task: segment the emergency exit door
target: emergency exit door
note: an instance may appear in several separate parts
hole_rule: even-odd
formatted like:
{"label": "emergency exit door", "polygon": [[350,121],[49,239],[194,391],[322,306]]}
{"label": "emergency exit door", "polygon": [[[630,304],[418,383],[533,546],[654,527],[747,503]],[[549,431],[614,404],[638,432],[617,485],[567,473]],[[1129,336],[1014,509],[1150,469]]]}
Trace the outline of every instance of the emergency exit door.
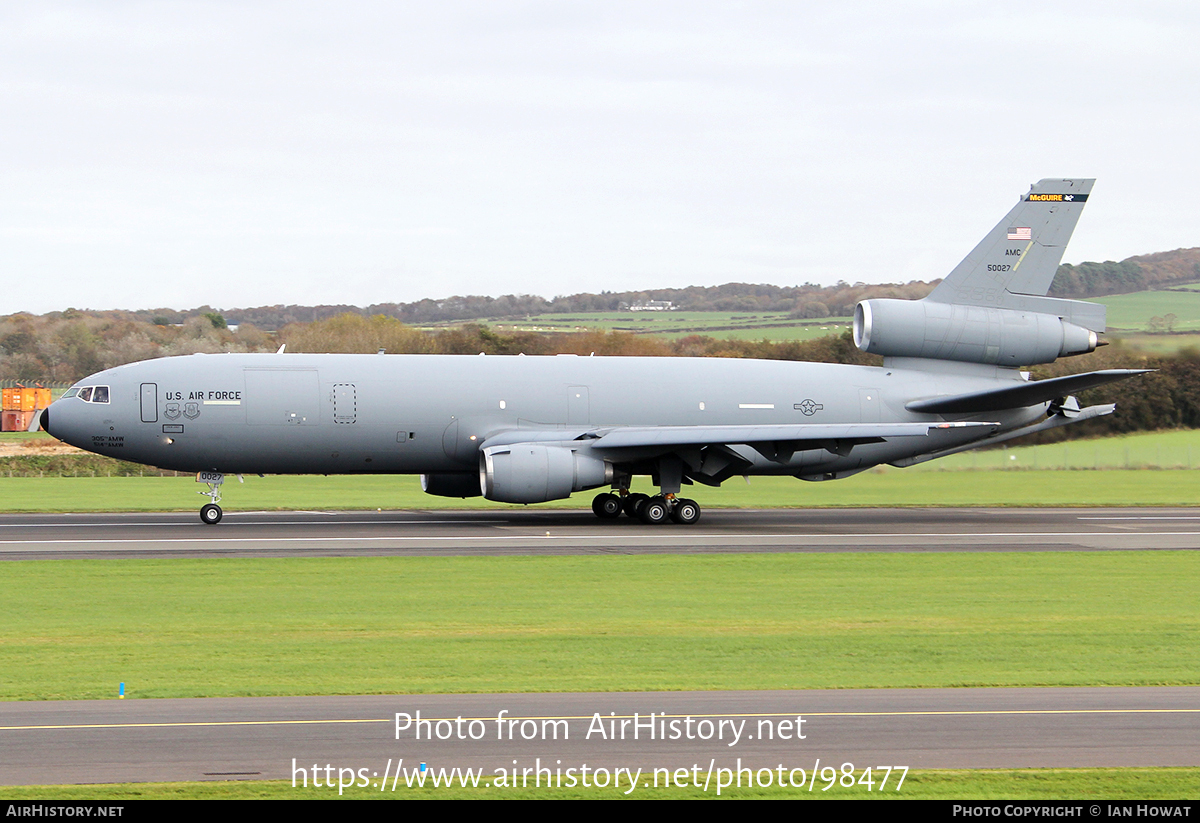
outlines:
{"label": "emergency exit door", "polygon": [[158,421],[157,395],[157,383],[142,383],[140,389],[140,399],[141,421],[145,423],[154,423]]}

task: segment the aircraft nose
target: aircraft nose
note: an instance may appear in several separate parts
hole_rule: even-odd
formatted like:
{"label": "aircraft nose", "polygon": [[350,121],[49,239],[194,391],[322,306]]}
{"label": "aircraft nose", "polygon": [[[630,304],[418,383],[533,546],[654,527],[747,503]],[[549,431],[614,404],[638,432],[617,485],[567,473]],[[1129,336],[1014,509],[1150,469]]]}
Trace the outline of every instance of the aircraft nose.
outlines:
{"label": "aircraft nose", "polygon": [[54,438],[67,443],[82,448],[81,441],[85,439],[87,433],[77,409],[72,409],[70,401],[57,400],[41,412],[40,427]]}

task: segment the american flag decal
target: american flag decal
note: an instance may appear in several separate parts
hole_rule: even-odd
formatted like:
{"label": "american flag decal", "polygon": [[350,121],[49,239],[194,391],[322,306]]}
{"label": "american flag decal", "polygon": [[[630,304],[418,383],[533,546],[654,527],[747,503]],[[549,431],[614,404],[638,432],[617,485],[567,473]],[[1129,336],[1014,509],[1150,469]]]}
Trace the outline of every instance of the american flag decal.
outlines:
{"label": "american flag decal", "polygon": [[1031,240],[1031,227],[1011,227],[1008,229],[1007,238],[1009,240]]}

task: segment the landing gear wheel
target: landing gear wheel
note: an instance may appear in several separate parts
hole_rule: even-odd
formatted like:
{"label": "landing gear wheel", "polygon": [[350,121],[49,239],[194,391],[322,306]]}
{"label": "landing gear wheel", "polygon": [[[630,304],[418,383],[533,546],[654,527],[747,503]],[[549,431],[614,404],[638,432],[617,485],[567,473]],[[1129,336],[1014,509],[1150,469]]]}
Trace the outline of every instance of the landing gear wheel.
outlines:
{"label": "landing gear wheel", "polygon": [[611,519],[619,517],[623,508],[621,499],[617,496],[610,493],[601,493],[594,498],[592,504],[592,509],[595,515],[602,519]]}
{"label": "landing gear wheel", "polygon": [[209,503],[202,507],[200,511],[200,519],[206,524],[213,525],[219,523],[223,515],[223,511],[218,505]]}
{"label": "landing gear wheel", "polygon": [[698,521],[700,517],[700,508],[694,500],[688,499],[677,499],[674,506],[671,511],[670,516],[675,523],[683,525],[691,525]]}
{"label": "landing gear wheel", "polygon": [[656,496],[645,501],[640,508],[639,513],[639,517],[643,523],[654,525],[663,523],[670,517],[670,508],[666,499],[660,496]]}
{"label": "landing gear wheel", "polygon": [[623,510],[626,515],[632,518],[640,517],[639,506],[649,499],[649,496],[641,493],[632,493],[625,497],[623,501]]}

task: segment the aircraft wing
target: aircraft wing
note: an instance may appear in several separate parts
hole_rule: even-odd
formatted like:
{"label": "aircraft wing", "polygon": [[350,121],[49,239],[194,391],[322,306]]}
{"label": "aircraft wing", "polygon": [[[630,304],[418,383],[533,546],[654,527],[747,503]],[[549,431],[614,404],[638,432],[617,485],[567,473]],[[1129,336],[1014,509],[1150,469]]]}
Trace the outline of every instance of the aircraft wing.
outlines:
{"label": "aircraft wing", "polygon": [[1016,382],[1011,386],[955,395],[934,397],[912,401],[906,404],[905,408],[913,412],[939,414],[968,414],[1002,410],[1029,406],[1054,400],[1073,393],[1129,377],[1146,373],[1153,370],[1111,369],[1032,382]]}
{"label": "aircraft wing", "polygon": [[894,423],[826,424],[623,427],[599,432],[590,444],[593,449],[620,449],[741,444],[753,446],[760,443],[821,444],[837,441],[848,443],[878,442],[891,437],[925,436],[933,429],[976,427],[997,427],[999,423],[981,422],[954,422],[950,423]]}

